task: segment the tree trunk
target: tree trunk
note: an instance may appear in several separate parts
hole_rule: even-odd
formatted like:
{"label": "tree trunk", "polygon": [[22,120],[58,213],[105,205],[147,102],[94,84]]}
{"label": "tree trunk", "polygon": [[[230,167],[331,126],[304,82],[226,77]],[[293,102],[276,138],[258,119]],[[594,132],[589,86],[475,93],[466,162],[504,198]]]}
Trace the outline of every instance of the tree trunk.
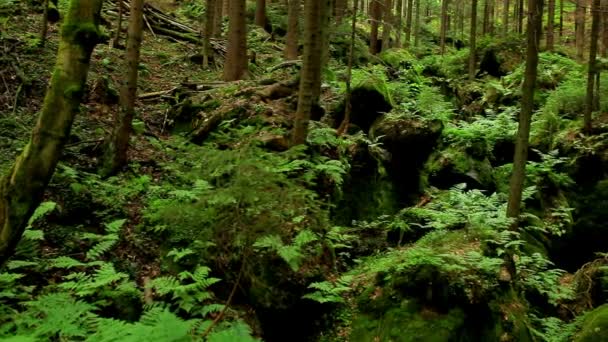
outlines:
{"label": "tree trunk", "polygon": [[208,69],[209,63],[209,56],[212,54],[211,43],[210,39],[213,34],[213,30],[215,13],[216,0],[206,0],[206,12],[204,33],[203,40],[203,67]]}
{"label": "tree trunk", "polygon": [[371,14],[370,43],[370,54],[376,54],[379,52],[378,39],[378,34],[379,22],[381,18],[381,6],[380,0],[371,0],[370,8]]}
{"label": "tree trunk", "polygon": [[94,47],[101,37],[99,26],[102,0],[72,0],[64,23],[54,72],[47,90],[40,116],[33,130],[30,141],[9,171],[0,181],[0,264],[4,263],[12,254],[24,231],[31,215],[40,203],[45,189],[54,172],[64,145],[69,136],[74,117],[78,112],[81,98],[84,92],[91,54]]}
{"label": "tree trunk", "polygon": [[[354,49],[356,34],[356,27],[358,7],[357,6],[357,0],[354,1],[353,14],[351,28],[351,36],[349,50],[347,72],[346,84],[345,107],[345,113],[343,121],[337,131],[337,135],[339,136],[346,132],[348,128],[350,121],[350,117],[352,110],[351,95],[352,97],[351,85],[352,73],[352,69],[354,57]],[[397,10],[397,14],[401,17],[401,11]]]}
{"label": "tree trunk", "polygon": [[124,8],[122,0],[120,0],[117,5],[118,7],[118,15],[115,34],[113,38],[112,45],[114,47],[118,47],[119,45],[122,31],[122,27],[123,15]]}
{"label": "tree trunk", "polygon": [[524,0],[519,0],[518,12],[517,17],[518,18],[517,23],[517,31],[519,34],[523,34],[524,12],[524,7],[525,5]]}
{"label": "tree trunk", "polygon": [[247,44],[246,35],[246,0],[233,0],[230,6],[228,41],[223,77],[225,81],[233,81],[242,79],[248,76]]}
{"label": "tree trunk", "polygon": [[602,24],[602,41],[601,56],[604,58],[608,57],[608,0],[602,0],[601,20]]}
{"label": "tree trunk", "polygon": [[304,144],[307,138],[309,122],[312,108],[317,104],[318,98],[314,95],[319,93],[321,78],[321,70],[322,48],[323,44],[322,39],[323,34],[322,30],[323,0],[309,0],[305,2],[304,13],[305,21],[303,62],[300,81],[297,110],[295,118],[292,141],[293,145]]}
{"label": "tree trunk", "polygon": [[[411,42],[412,24],[412,13],[414,0],[408,0],[407,6],[406,19],[406,28],[405,47],[409,47]],[[417,16],[418,14],[418,8],[417,10]]]}
{"label": "tree trunk", "polygon": [[594,103],[594,87],[595,75],[597,71],[597,54],[600,23],[600,0],[593,0],[591,11],[592,16],[591,39],[589,53],[588,72],[584,116],[584,130],[589,133],[592,129],[592,115]]}
{"label": "tree trunk", "polygon": [[490,11],[489,0],[485,0],[484,3],[483,17],[482,28],[482,34],[485,35],[489,33],[489,29]]}
{"label": "tree trunk", "polygon": [[299,27],[300,5],[300,0],[289,0],[288,17],[288,27],[286,41],[286,60],[296,60],[298,57],[298,47]]}
{"label": "tree trunk", "polygon": [[527,41],[526,62],[524,81],[522,87],[521,106],[514,158],[512,175],[510,181],[510,187],[507,212],[507,216],[516,220],[512,229],[517,229],[517,220],[520,214],[523,189],[523,185],[525,180],[525,167],[528,155],[530,126],[534,105],[534,94],[536,86],[539,47],[542,22],[542,12],[543,0],[528,0],[528,7]]}
{"label": "tree trunk", "polygon": [[[348,0],[335,0],[335,15],[336,21],[337,23],[341,23],[341,21],[344,16],[346,11],[347,1]],[[355,2],[359,0],[354,0]]]}
{"label": "tree trunk", "polygon": [[585,45],[585,0],[577,0],[576,7],[575,25],[576,49],[576,55],[578,60],[582,62],[583,58]]}
{"label": "tree trunk", "polygon": [[[402,44],[402,22],[403,2],[406,0],[396,0],[396,21],[395,25],[396,37],[395,46],[400,49],[403,45]],[[407,47],[407,42],[406,45]]]}
{"label": "tree trunk", "polygon": [[422,0],[416,0],[416,11],[415,15],[414,34],[414,46],[417,47],[419,46],[420,36],[419,38],[420,32],[420,9],[421,11],[420,5],[420,1]]}
{"label": "tree trunk", "polygon": [[256,0],[255,22],[256,25],[265,28],[267,19],[266,14],[266,1],[264,0]]}
{"label": "tree trunk", "polygon": [[44,47],[46,40],[48,29],[48,20],[49,4],[49,0],[44,0],[43,7],[43,11],[41,29],[39,46]]}
{"label": "tree trunk", "polygon": [[473,81],[475,79],[476,71],[476,47],[477,25],[477,0],[471,0],[471,11],[470,34],[470,50],[469,61],[468,76],[470,81]]}
{"label": "tree trunk", "polygon": [[510,4],[510,0],[503,0],[503,20],[502,27],[503,31],[502,32],[503,37],[507,36],[509,32],[509,17],[510,13],[509,12]]}
{"label": "tree trunk", "polygon": [[222,35],[223,17],[223,11],[224,1],[231,1],[229,0],[216,0],[215,8],[213,32],[213,36],[217,38],[221,37]]}
{"label": "tree trunk", "polygon": [[559,25],[559,32],[560,42],[563,36],[563,35],[564,9],[564,0],[560,0],[560,6]]}
{"label": "tree trunk", "polygon": [[447,28],[447,16],[448,0],[442,0],[441,7],[441,12],[440,33],[440,49],[441,55],[444,55],[445,51],[446,38]]}
{"label": "tree trunk", "polygon": [[142,39],[143,21],[143,8],[144,0],[132,0],[129,21],[126,56],[127,66],[127,71],[126,80],[121,89],[119,110],[115,119],[115,125],[111,136],[106,143],[101,173],[104,177],[114,174],[127,164],[127,155],[129,140],[132,130],[132,122],[134,115],[134,110],[137,90],[138,70],[140,55],[140,48]]}
{"label": "tree trunk", "polygon": [[390,37],[392,17],[391,18],[392,13],[392,9],[391,0],[385,0],[384,2],[382,11],[383,15],[383,20],[382,43],[382,50],[386,50],[390,48]]}
{"label": "tree trunk", "polygon": [[555,5],[555,0],[548,0],[548,10],[547,17],[548,17],[546,33],[546,49],[551,52],[554,48],[554,27]]}

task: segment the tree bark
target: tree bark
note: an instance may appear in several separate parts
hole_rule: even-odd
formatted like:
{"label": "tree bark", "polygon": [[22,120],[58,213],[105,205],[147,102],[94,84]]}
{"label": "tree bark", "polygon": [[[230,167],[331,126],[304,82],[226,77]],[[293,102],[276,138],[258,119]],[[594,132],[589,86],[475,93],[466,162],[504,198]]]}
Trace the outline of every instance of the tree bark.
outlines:
{"label": "tree bark", "polygon": [[312,108],[318,103],[318,97],[314,95],[320,94],[322,49],[323,45],[323,29],[322,24],[324,20],[322,19],[325,0],[309,0],[305,2],[304,10],[305,20],[303,63],[301,74],[297,109],[294,126],[292,140],[293,145],[304,144],[307,138],[309,122]]}
{"label": "tree bark", "polygon": [[221,37],[222,35],[223,17],[223,11],[224,1],[231,1],[229,0],[216,0],[215,8],[214,21],[213,36],[217,38]]}
{"label": "tree bark", "polygon": [[441,7],[441,11],[440,32],[440,51],[441,55],[444,55],[445,51],[446,40],[447,28],[447,19],[448,0],[442,0]]}
{"label": "tree bark", "polygon": [[510,187],[507,212],[508,217],[515,219],[512,229],[517,229],[517,220],[520,214],[523,189],[523,185],[525,180],[525,166],[527,161],[529,144],[529,139],[531,120],[534,108],[534,94],[536,86],[540,33],[542,25],[542,12],[543,0],[528,0],[527,48],[526,51],[526,64],[524,77],[524,81],[522,86],[521,109],[519,116],[519,121],[514,158],[512,175],[510,181]]}
{"label": "tree bark", "polygon": [[416,2],[416,9],[414,29],[414,46],[417,47],[419,46],[420,36],[419,38],[420,32],[420,9],[421,11],[420,5],[420,1],[422,0],[415,0]]}
{"label": "tree bark", "polygon": [[223,77],[225,81],[233,81],[242,79],[248,77],[247,43],[246,36],[246,0],[233,0],[230,6],[228,41]]}
{"label": "tree bark", "polygon": [[602,0],[601,6],[602,6],[601,12],[602,34],[602,41],[601,56],[604,58],[608,57],[608,0]]}
{"label": "tree bark", "polygon": [[384,2],[382,11],[383,15],[383,21],[382,44],[382,51],[386,50],[390,48],[390,37],[392,18],[392,9],[391,0],[385,0]]}
{"label": "tree bark", "polygon": [[591,37],[589,53],[588,72],[584,116],[584,130],[589,133],[592,129],[592,115],[594,104],[594,87],[595,75],[597,71],[597,60],[596,62],[597,55],[599,34],[600,22],[600,0],[593,0],[591,11],[592,17]]}
{"label": "tree bark", "polygon": [[562,39],[563,35],[564,9],[564,0],[560,0],[560,6],[559,25],[559,34],[560,40]]}
{"label": "tree bark", "polygon": [[300,5],[300,0],[289,0],[288,17],[288,27],[286,41],[286,60],[296,60],[298,57],[298,47],[299,27]]}
{"label": "tree bark", "polygon": [[523,27],[524,19],[524,7],[525,5],[524,0],[519,0],[517,19],[517,31],[519,34],[523,34],[524,31]]}
{"label": "tree bark", "polygon": [[4,263],[12,254],[24,231],[31,215],[40,203],[45,189],[53,174],[64,145],[69,136],[74,117],[78,112],[81,98],[84,92],[89,66],[90,57],[94,47],[101,37],[99,26],[102,0],[72,0],[64,23],[54,72],[47,90],[40,116],[33,130],[30,141],[9,171],[0,181],[0,264]]}
{"label": "tree bark", "polygon": [[[352,69],[354,57],[354,49],[356,34],[356,30],[357,14],[358,10],[357,1],[355,0],[353,7],[353,14],[351,28],[351,33],[348,60],[347,72],[346,85],[345,108],[345,113],[343,121],[337,131],[337,135],[339,136],[346,132],[350,123],[350,117],[352,110],[351,96],[352,96],[351,82],[352,78]],[[397,14],[401,17],[401,11],[397,10]]]}
{"label": "tree bark", "polygon": [[208,69],[209,63],[209,57],[212,53],[211,44],[211,36],[213,35],[213,31],[215,16],[215,12],[216,0],[206,0],[206,11],[205,26],[203,40],[203,67]]}
{"label": "tree bark", "polygon": [[256,0],[255,22],[256,25],[265,28],[267,19],[266,14],[266,1],[264,0]]}
{"label": "tree bark", "polygon": [[48,20],[49,4],[49,0],[44,0],[43,5],[43,11],[41,29],[40,37],[40,41],[39,43],[41,47],[44,47],[46,40],[48,29]]}
{"label": "tree bark", "polygon": [[[406,28],[405,47],[409,47],[411,42],[412,24],[412,17],[413,5],[414,1],[412,0],[408,0],[407,4],[406,21]],[[419,14],[418,9],[417,7],[417,15]]]}
{"label": "tree bark", "polygon": [[469,61],[468,76],[470,81],[473,81],[475,79],[476,71],[476,47],[477,25],[477,4],[478,4],[477,0],[471,0],[471,11],[470,34],[470,50]]}
{"label": "tree bark", "polygon": [[502,33],[503,37],[507,36],[509,32],[509,17],[510,13],[509,12],[510,4],[510,0],[503,0],[503,21],[502,26],[503,30]]}
{"label": "tree bark", "polygon": [[585,44],[585,0],[577,0],[576,6],[575,27],[576,52],[577,59],[581,62],[583,59]]}
{"label": "tree bark", "polygon": [[548,8],[547,17],[548,17],[546,33],[546,49],[551,52],[554,48],[554,27],[555,5],[555,0],[548,0]]}
{"label": "tree bark", "polygon": [[403,2],[406,0],[396,0],[396,18],[395,25],[396,37],[395,46],[400,49],[403,45],[402,44],[402,22]]}
{"label": "tree bark", "polygon": [[127,164],[127,156],[129,141],[132,131],[132,122],[134,115],[134,110],[137,91],[138,71],[143,25],[143,8],[144,0],[132,0],[130,13],[126,54],[127,68],[126,80],[121,89],[119,110],[115,119],[115,126],[111,136],[106,143],[101,174],[107,176],[114,174]]}
{"label": "tree bark", "polygon": [[381,6],[380,0],[371,0],[370,7],[371,14],[370,43],[370,54],[376,54],[379,52],[378,39],[378,34],[379,22],[381,18]]}

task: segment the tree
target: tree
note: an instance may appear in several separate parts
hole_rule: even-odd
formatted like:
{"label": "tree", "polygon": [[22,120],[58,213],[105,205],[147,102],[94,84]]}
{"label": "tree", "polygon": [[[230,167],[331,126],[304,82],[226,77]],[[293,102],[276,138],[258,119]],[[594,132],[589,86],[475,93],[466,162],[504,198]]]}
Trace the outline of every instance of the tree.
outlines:
{"label": "tree", "polygon": [[300,4],[300,0],[289,0],[288,9],[288,27],[286,41],[286,59],[291,60],[296,60],[298,57],[298,46],[299,26]]}
{"label": "tree", "polygon": [[117,47],[119,46],[120,39],[122,30],[123,12],[124,5],[122,0],[118,0],[118,15],[116,27],[116,31],[113,39],[112,46]]}
{"label": "tree", "polygon": [[0,264],[5,262],[12,254],[24,231],[31,215],[40,203],[45,189],[53,174],[65,143],[69,136],[73,120],[78,111],[88,72],[90,57],[94,47],[101,37],[99,26],[102,0],[72,0],[63,25],[55,69],[45,96],[43,107],[29,142],[6,175],[0,181]]}
{"label": "tree", "polygon": [[[534,107],[534,94],[536,86],[539,46],[542,23],[542,14],[543,0],[528,0],[528,13],[527,36],[526,61],[524,80],[522,87],[521,106],[514,158],[512,176],[511,174],[509,195],[507,211],[507,216],[516,219],[519,217],[520,212],[525,174],[525,166],[527,161],[529,145],[529,139],[531,120]],[[513,229],[517,229],[517,221],[514,222]]]}
{"label": "tree", "polygon": [[382,11],[383,15],[383,21],[382,42],[382,46],[381,50],[386,50],[390,48],[390,37],[392,18],[392,9],[391,0],[385,0],[384,2]]}
{"label": "tree", "polygon": [[416,11],[414,29],[414,46],[418,47],[420,39],[419,40],[420,26],[420,1],[422,0],[415,0],[416,2]]}
{"label": "tree", "polygon": [[594,83],[597,70],[597,60],[596,62],[597,55],[599,34],[600,22],[600,0],[593,0],[591,11],[592,17],[591,39],[590,44],[588,70],[587,86],[586,93],[584,115],[584,130],[587,132],[591,132],[592,128],[592,114],[594,107]]}
{"label": "tree", "polygon": [[213,36],[217,38],[222,36],[222,29],[224,13],[223,14],[224,1],[230,1],[228,0],[216,0],[215,9],[213,31]]}
{"label": "tree", "polygon": [[[406,17],[406,36],[405,40],[406,44],[406,48],[410,46],[411,39],[412,23],[413,0],[408,0],[407,6]],[[418,14],[418,7],[417,9],[417,16]]]}
{"label": "tree", "polygon": [[555,0],[548,0],[547,26],[546,33],[546,49],[551,52],[554,48],[554,27],[555,5]]}
{"label": "tree", "polygon": [[228,44],[224,69],[223,77],[225,81],[233,81],[242,79],[248,76],[247,46],[246,31],[246,0],[233,0],[229,7],[229,21]]}
{"label": "tree", "polygon": [[370,45],[369,49],[371,54],[376,54],[379,52],[378,39],[378,34],[379,22],[381,18],[381,10],[382,4],[381,6],[380,0],[371,0],[370,7],[371,16],[370,21],[371,19],[370,38]]}
{"label": "tree", "polygon": [[[342,122],[337,131],[337,135],[339,136],[346,132],[348,128],[350,121],[350,117],[352,110],[352,105],[351,101],[352,93],[351,85],[352,77],[352,69],[354,57],[354,49],[356,34],[356,30],[357,14],[358,10],[357,1],[354,1],[353,8],[353,14],[351,28],[351,40],[350,38],[348,61],[346,81],[346,93],[344,102],[345,104],[345,111],[344,118]],[[400,17],[400,11],[397,11],[397,13]]]}
{"label": "tree", "polygon": [[318,97],[314,94],[319,94],[321,83],[321,68],[323,40],[323,18],[324,0],[306,0],[304,8],[304,50],[302,59],[303,63],[301,73],[297,108],[294,125],[292,140],[292,145],[297,145],[305,143],[308,132],[308,127],[312,108],[318,103]]}
{"label": "tree", "polygon": [[126,56],[127,66],[127,72],[126,79],[121,89],[119,109],[115,118],[115,125],[110,137],[106,142],[102,166],[100,171],[102,175],[107,176],[114,174],[127,163],[127,156],[129,141],[131,135],[137,89],[138,74],[143,25],[143,0],[132,0],[129,21]]}
{"label": "tree", "polygon": [[602,29],[601,27],[602,35],[602,39],[601,56],[605,59],[608,55],[608,0],[601,0],[601,19]]}
{"label": "tree", "polygon": [[576,4],[575,23],[575,33],[576,53],[577,59],[582,62],[583,58],[585,43],[585,0],[577,0]]}
{"label": "tree", "polygon": [[448,0],[442,0],[441,5],[441,12],[440,33],[440,51],[442,56],[445,52],[446,38],[447,30],[447,25],[448,15],[447,11],[448,7]]}
{"label": "tree", "polygon": [[505,38],[508,35],[509,31],[509,14],[510,0],[503,0],[503,11],[502,34]]}
{"label": "tree", "polygon": [[255,22],[255,24],[263,28],[265,28],[267,20],[266,13],[266,1],[264,0],[256,0]]}
{"label": "tree", "polygon": [[395,24],[396,38],[395,45],[398,49],[402,47],[402,22],[403,2],[406,0],[396,0],[396,16]]}
{"label": "tree", "polygon": [[48,20],[49,4],[49,0],[44,0],[43,5],[43,11],[41,28],[40,39],[40,46],[42,47],[45,45],[48,28]]}
{"label": "tree", "polygon": [[476,69],[476,46],[477,24],[477,0],[471,0],[471,11],[470,34],[470,48],[469,65],[468,72],[469,80],[472,81],[475,79]]}
{"label": "tree", "polygon": [[211,36],[213,35],[213,31],[215,16],[215,12],[216,0],[207,0],[206,3],[205,24],[203,40],[203,67],[207,68],[209,63],[209,57],[212,52],[211,49]]}

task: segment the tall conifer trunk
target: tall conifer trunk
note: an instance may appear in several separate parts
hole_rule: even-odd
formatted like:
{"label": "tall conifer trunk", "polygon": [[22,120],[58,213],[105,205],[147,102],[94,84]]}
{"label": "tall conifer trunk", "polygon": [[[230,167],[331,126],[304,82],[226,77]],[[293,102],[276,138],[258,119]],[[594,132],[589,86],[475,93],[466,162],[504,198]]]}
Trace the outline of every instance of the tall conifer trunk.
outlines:
{"label": "tall conifer trunk", "polygon": [[248,77],[247,43],[246,36],[246,0],[231,0],[229,18],[228,46],[227,49],[223,77],[225,81],[233,81],[242,79]]}
{"label": "tall conifer trunk", "polygon": [[591,11],[592,17],[591,37],[589,53],[588,72],[584,117],[584,128],[586,132],[591,132],[592,128],[592,114],[594,107],[594,84],[597,71],[597,55],[599,34],[600,22],[600,0],[593,0]]}

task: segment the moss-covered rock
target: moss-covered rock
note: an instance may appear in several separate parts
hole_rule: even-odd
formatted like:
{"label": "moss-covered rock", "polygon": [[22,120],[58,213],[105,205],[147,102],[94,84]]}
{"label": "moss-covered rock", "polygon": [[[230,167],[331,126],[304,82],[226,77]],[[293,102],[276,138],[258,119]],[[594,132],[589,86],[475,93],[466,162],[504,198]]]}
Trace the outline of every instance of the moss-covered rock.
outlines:
{"label": "moss-covered rock", "polygon": [[586,315],[580,331],[575,335],[573,341],[576,342],[599,342],[608,340],[608,304],[604,304]]}
{"label": "moss-covered rock", "polygon": [[472,189],[495,190],[495,184],[492,166],[488,158],[475,158],[463,151],[453,148],[449,148],[431,156],[425,167],[425,171],[429,184],[442,189],[448,189],[455,185],[465,183],[468,189]]}

